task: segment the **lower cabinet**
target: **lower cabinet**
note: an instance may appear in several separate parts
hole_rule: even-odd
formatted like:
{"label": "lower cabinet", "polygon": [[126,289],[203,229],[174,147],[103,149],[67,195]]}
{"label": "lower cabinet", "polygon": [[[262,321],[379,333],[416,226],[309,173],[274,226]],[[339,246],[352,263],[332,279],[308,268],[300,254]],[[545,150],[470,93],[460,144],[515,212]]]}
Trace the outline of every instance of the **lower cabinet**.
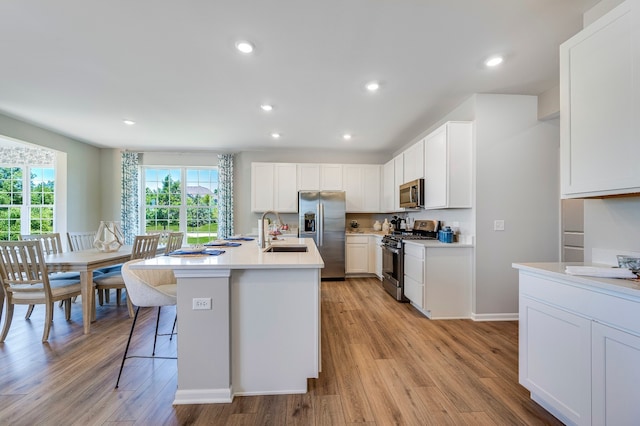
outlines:
{"label": "lower cabinet", "polygon": [[571,281],[565,281],[520,271],[519,324],[519,382],[532,393],[530,397],[566,424],[585,425],[626,425],[637,424],[640,417],[640,338],[640,299],[581,286]]}
{"label": "lower cabinet", "polygon": [[375,235],[370,237],[369,242],[369,251],[370,255],[369,262],[369,272],[374,274],[380,279],[382,279],[382,236]]}
{"label": "lower cabinet", "polygon": [[369,236],[363,235],[354,236],[348,235],[346,237],[346,248],[345,271],[348,274],[365,274],[369,272]]}
{"label": "lower cabinet", "polygon": [[425,246],[419,243],[404,243],[404,293],[414,306],[430,319],[440,319],[469,318],[471,314],[471,301],[472,247],[433,247]]}

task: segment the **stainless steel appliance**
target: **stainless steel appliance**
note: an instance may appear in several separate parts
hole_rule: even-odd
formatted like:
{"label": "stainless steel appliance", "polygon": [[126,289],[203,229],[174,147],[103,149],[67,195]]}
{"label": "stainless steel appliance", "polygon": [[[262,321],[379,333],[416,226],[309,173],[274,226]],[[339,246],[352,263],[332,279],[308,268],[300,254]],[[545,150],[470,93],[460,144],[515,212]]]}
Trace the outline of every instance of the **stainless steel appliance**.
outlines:
{"label": "stainless steel appliance", "polygon": [[384,236],[382,240],[382,285],[385,291],[386,291],[397,300],[403,302],[408,302],[408,300],[404,295],[404,240],[413,239],[429,239],[433,240],[437,239],[439,225],[439,221],[429,220],[415,220],[413,230],[411,231],[395,231],[391,234]]}
{"label": "stainless steel appliance", "polygon": [[424,206],[424,179],[416,179],[416,180],[400,185],[399,190],[399,201],[400,207],[405,208],[418,208]]}
{"label": "stainless steel appliance", "polygon": [[319,250],[325,264],[321,274],[322,279],[329,280],[345,280],[345,236],[346,218],[345,191],[300,191],[298,203],[299,221],[299,238],[313,238]]}

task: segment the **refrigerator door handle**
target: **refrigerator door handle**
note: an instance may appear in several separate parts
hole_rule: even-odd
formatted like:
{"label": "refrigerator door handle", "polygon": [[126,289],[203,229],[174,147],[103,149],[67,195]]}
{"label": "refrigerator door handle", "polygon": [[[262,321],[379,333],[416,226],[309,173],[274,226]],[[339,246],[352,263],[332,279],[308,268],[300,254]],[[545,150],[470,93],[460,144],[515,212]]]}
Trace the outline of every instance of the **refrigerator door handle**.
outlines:
{"label": "refrigerator door handle", "polygon": [[324,205],[323,203],[319,203],[318,210],[318,246],[322,246],[323,245],[324,223]]}

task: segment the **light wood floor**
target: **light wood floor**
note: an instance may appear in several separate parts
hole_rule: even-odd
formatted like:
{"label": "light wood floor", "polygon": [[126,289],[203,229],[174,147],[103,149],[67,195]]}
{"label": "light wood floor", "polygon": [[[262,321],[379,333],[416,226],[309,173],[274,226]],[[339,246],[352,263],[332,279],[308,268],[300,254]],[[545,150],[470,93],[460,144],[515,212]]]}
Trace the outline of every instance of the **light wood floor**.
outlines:
{"label": "light wood floor", "polygon": [[[104,306],[98,309],[98,322],[93,323],[91,335],[83,336],[80,304],[74,304],[71,322],[65,322],[63,309],[57,308],[48,344],[41,344],[44,308],[37,307],[30,321],[24,320],[24,308],[18,307],[6,342],[0,345],[0,425],[305,425],[509,425],[562,424],[528,398],[528,392],[517,383],[517,322],[475,322],[467,320],[429,321],[407,304],[400,304],[384,293],[376,279],[350,279],[344,282],[322,282],[322,350],[323,370],[319,379],[309,379],[309,393],[301,395],[237,397],[230,404],[171,406],[176,387],[176,360],[129,359],[119,390],[113,390],[130,325],[126,307]],[[139,326],[152,337],[156,310],[141,310]],[[171,344],[165,336],[158,347],[157,355],[175,355],[175,340]],[[135,353],[150,352],[153,339],[145,338],[132,342]],[[175,311],[171,308],[163,308],[162,330],[170,330]]]}

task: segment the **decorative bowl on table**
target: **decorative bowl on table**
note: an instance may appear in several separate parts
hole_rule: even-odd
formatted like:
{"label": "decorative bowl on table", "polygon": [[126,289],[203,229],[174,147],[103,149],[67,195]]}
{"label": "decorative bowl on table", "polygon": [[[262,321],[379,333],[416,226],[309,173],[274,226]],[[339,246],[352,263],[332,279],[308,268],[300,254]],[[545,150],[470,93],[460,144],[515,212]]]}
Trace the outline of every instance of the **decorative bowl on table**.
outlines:
{"label": "decorative bowl on table", "polygon": [[621,268],[631,269],[630,270],[637,275],[640,274],[640,257],[631,256],[623,255],[617,255],[618,265]]}

